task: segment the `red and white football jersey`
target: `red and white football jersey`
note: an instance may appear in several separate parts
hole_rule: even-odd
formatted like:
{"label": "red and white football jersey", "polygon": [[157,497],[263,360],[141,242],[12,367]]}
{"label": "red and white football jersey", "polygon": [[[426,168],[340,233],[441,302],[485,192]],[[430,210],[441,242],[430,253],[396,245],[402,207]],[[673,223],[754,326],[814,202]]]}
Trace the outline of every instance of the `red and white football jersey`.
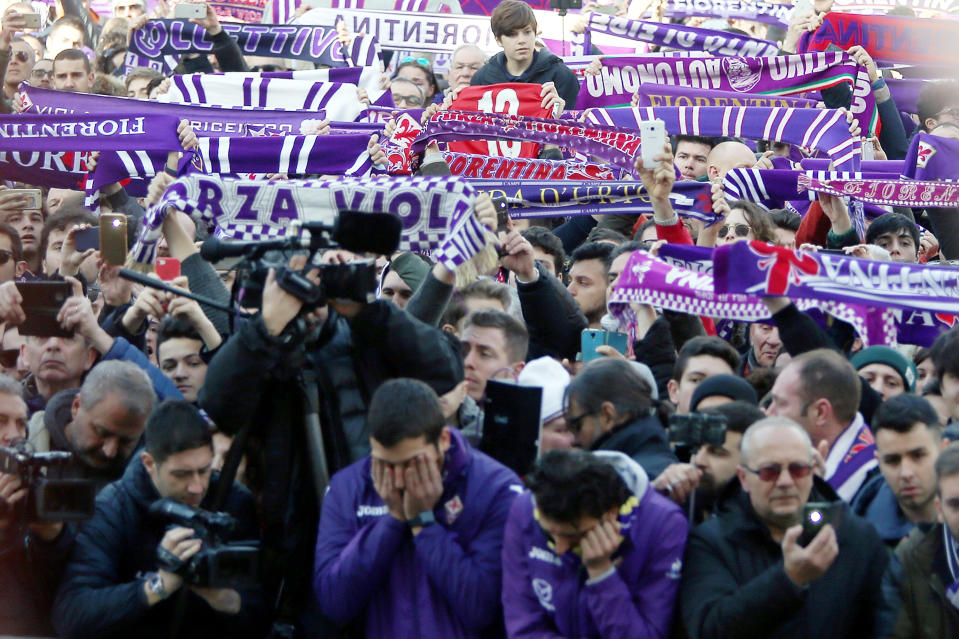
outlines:
{"label": "red and white football jersey", "polygon": [[[539,117],[550,117],[550,110],[542,107],[541,84],[503,83],[483,86],[471,86],[461,90],[450,109],[455,110]],[[532,158],[538,157],[540,145],[532,142],[527,142],[504,140],[468,140],[448,143],[448,149],[453,152],[482,155],[509,157]]]}

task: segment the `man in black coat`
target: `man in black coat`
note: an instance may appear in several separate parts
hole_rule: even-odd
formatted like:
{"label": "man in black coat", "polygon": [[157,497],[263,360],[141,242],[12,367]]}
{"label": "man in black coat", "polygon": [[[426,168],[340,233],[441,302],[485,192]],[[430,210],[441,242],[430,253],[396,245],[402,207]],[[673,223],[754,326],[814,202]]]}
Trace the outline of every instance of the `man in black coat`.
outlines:
{"label": "man in black coat", "polygon": [[895,615],[883,597],[880,584],[890,558],[875,530],[842,503],[835,525],[827,523],[805,547],[799,544],[803,511],[806,502],[839,501],[829,485],[813,476],[813,448],[808,434],[797,424],[784,418],[767,418],[752,425],[743,436],[738,481],[721,505],[718,515],[693,531],[687,545],[680,600],[682,618],[691,639],[751,637],[841,638],[886,636]]}
{"label": "man in black coat", "polygon": [[[145,451],[128,466],[123,478],[106,487],[97,497],[95,516],[81,528],[54,605],[53,622],[61,637],[91,639],[102,637],[170,637],[180,598],[185,597],[178,637],[262,637],[265,633],[265,606],[259,588],[235,589],[217,583],[191,585],[189,572],[173,568],[195,556],[211,540],[199,538],[194,530],[150,514],[151,505],[164,497],[192,509],[210,507],[208,494],[213,456],[212,435],[209,426],[196,408],[184,401],[170,400],[159,406],[150,417],[146,429]],[[235,483],[226,500],[224,510],[236,519],[236,526],[222,541],[254,540],[258,537],[252,494]]]}

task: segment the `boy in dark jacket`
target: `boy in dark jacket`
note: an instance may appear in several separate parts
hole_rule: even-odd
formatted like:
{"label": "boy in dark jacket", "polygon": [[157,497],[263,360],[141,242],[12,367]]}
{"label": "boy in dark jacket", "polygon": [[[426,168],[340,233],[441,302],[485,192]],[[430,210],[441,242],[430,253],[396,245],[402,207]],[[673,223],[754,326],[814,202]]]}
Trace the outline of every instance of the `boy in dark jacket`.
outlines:
{"label": "boy in dark jacket", "polygon": [[[498,43],[504,51],[495,55],[471,78],[471,85],[487,85],[503,83],[527,83],[544,85],[544,107],[553,108],[559,103],[559,111],[575,108],[580,86],[575,74],[565,66],[562,60],[545,49],[536,50],[535,45],[537,30],[536,18],[529,4],[520,0],[503,0],[491,14],[491,29]],[[562,104],[555,101],[558,96]]]}

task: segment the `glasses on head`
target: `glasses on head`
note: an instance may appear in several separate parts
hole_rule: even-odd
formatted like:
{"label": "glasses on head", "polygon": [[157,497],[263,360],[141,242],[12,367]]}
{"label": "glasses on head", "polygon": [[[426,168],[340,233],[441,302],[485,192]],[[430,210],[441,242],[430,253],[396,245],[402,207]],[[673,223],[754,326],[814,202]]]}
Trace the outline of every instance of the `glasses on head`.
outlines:
{"label": "glasses on head", "polygon": [[53,74],[53,69],[46,70],[48,69],[34,69],[31,74],[34,77],[41,78],[39,79],[46,78],[52,78]]}
{"label": "glasses on head", "polygon": [[0,249],[0,266],[6,265],[10,261],[14,258],[13,252],[5,249]]}
{"label": "glasses on head", "polygon": [[411,56],[407,56],[401,60],[401,64],[405,64],[413,62],[430,70],[432,65],[428,59],[424,58],[415,58]]}
{"label": "glasses on head", "polygon": [[[758,469],[749,468],[748,466],[743,466],[744,469],[754,474],[758,475],[759,479],[764,482],[773,482],[779,479],[783,470],[783,464],[775,463],[763,467]],[[806,463],[794,462],[785,467],[794,481],[807,477],[812,471],[812,465]]]}
{"label": "glasses on head", "polygon": [[19,50],[14,53],[15,59],[21,63],[26,64],[33,56],[29,53],[25,51]]}
{"label": "glasses on head", "polygon": [[10,369],[15,367],[19,354],[19,349],[13,348],[15,349],[6,349],[0,350],[0,366]]}
{"label": "glasses on head", "polygon": [[724,224],[719,227],[719,237],[725,237],[728,233],[731,227],[737,237],[747,237],[751,229],[750,225],[744,224],[734,224],[732,225]]}

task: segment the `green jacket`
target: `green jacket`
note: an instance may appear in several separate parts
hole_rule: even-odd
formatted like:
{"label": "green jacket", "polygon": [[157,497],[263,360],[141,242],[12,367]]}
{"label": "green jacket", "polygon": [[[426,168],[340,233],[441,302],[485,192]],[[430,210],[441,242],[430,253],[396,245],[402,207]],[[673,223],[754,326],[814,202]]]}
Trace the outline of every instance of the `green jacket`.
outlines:
{"label": "green jacket", "polygon": [[896,548],[895,557],[901,565],[900,588],[902,599],[902,608],[890,639],[959,638],[959,610],[949,602],[945,593],[948,570],[942,541],[943,537],[943,524],[939,523],[926,533],[917,528]]}

